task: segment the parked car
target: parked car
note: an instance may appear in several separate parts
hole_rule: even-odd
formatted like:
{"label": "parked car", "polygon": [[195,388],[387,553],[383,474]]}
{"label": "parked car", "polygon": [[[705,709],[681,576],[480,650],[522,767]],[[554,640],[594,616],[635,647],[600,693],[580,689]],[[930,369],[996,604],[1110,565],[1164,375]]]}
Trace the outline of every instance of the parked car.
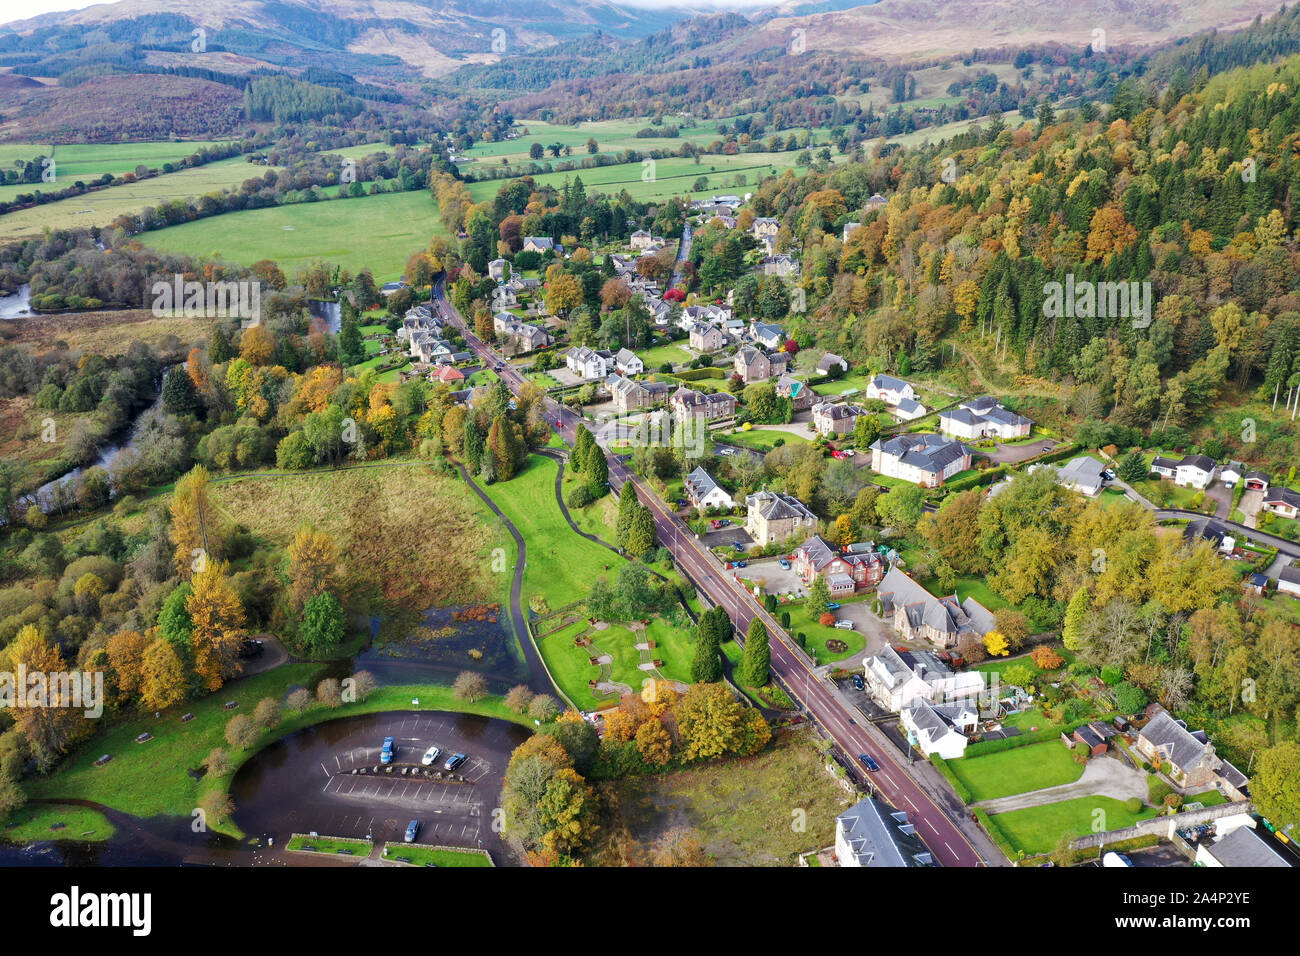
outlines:
{"label": "parked car", "polygon": [[718,521],[719,527],[725,527],[730,526],[731,522],[729,518],[719,518]]}
{"label": "parked car", "polygon": [[837,629],[855,629],[855,621],[845,619],[843,620],[837,620],[833,626]]}
{"label": "parked car", "polygon": [[395,752],[395,738],[391,736],[387,736],[384,740],[381,750],[380,759],[381,764],[386,765],[391,764],[394,758]]}
{"label": "parked car", "polygon": [[454,771],[464,764],[467,759],[467,755],[463,753],[455,753],[446,762],[444,766],[445,770],[450,771]]}
{"label": "parked car", "polygon": [[869,755],[864,753],[859,755],[859,760],[864,764],[868,771],[875,772],[879,770],[880,768],[877,762]]}
{"label": "parked car", "polygon": [[1102,472],[1103,477],[1108,481],[1114,481],[1116,478],[1116,473],[1111,469],[1107,469]]}
{"label": "parked car", "polygon": [[791,566],[789,561],[783,558],[778,561],[780,567],[784,570],[790,570]]}
{"label": "parked car", "polygon": [[856,451],[852,449],[848,449],[843,451],[843,456],[847,458],[852,458],[856,455]]}
{"label": "parked car", "polygon": [[845,453],[839,450],[832,449],[831,456],[835,459],[840,460],[846,457]]}
{"label": "parked car", "polygon": [[719,448],[718,453],[721,456],[730,456],[735,454],[735,449],[728,447]]}
{"label": "parked car", "polygon": [[836,602],[828,602],[826,605],[827,610],[833,611],[840,609],[841,605]]}
{"label": "parked car", "polygon": [[435,764],[441,754],[440,748],[436,746],[430,746],[423,756],[421,762],[423,766],[429,766]]}
{"label": "parked car", "polygon": [[418,835],[420,828],[420,824],[418,820],[413,820],[409,822],[404,834],[404,842],[409,844],[414,842]]}
{"label": "parked car", "polygon": [[865,684],[862,675],[854,674],[852,677],[852,682],[855,689],[861,691],[865,689]]}
{"label": "parked car", "polygon": [[733,542],[733,547],[736,552],[741,553],[745,550],[743,544],[740,542]]}

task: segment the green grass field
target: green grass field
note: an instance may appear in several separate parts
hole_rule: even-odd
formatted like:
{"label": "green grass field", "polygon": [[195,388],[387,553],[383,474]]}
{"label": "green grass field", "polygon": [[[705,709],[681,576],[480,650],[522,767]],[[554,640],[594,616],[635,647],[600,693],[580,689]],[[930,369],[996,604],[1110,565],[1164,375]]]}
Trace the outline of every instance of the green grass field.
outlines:
{"label": "green grass field", "polygon": [[770,451],[779,445],[805,445],[811,441],[808,437],[782,430],[765,430],[760,427],[749,431],[739,430],[726,434],[718,434],[714,436],[722,443],[735,445],[763,452]]}
{"label": "green grass field", "polygon": [[[790,632],[792,636],[801,632],[806,635],[805,649],[815,656],[819,664],[849,659],[854,666],[860,665],[860,657],[865,647],[866,639],[864,634],[857,630],[838,629],[820,624],[812,614],[806,601],[779,608],[775,615],[779,618],[782,611],[789,611],[791,618]],[[827,647],[827,641],[838,640],[847,644],[847,650],[833,651]]]}
{"label": "green grass field", "polygon": [[[269,167],[251,165],[242,157],[235,157],[194,169],[185,170],[13,212],[0,217],[0,241],[40,236],[46,229],[104,227],[119,215],[137,213],[148,206],[155,206],[172,199],[190,199],[228,187],[237,187],[246,180],[264,174]],[[246,234],[232,233],[236,237],[230,244],[234,248],[248,238]]]}
{"label": "green grass field", "polygon": [[303,203],[243,211],[186,223],[147,234],[143,240],[156,248],[200,256],[212,256],[247,264],[263,259],[274,259],[288,275],[319,258],[354,271],[368,265],[378,282],[399,278],[410,255],[427,247],[432,236],[441,230],[437,205],[426,190],[311,203]]}
{"label": "green grass field", "polygon": [[91,808],[42,804],[27,804],[12,814],[0,829],[0,842],[7,841],[18,844],[49,840],[69,840],[81,842],[95,842],[110,839],[116,828],[99,812]]}
{"label": "green grass field", "polygon": [[1083,767],[1075,762],[1069,751],[1059,741],[1050,740],[1001,752],[952,760],[948,764],[958,779],[968,787],[975,801],[987,800],[1074,782],[1083,774]]}
{"label": "green grass field", "polygon": [[0,143],[0,168],[9,169],[17,162],[34,161],[37,156],[53,156],[56,180],[51,184],[0,185],[0,201],[7,201],[18,195],[40,190],[47,192],[60,189],[79,181],[87,182],[108,173],[117,176],[133,171],[140,165],[161,170],[165,163],[178,161],[205,147],[218,145],[218,141],[193,141],[187,142],[154,141],[135,143],[53,145],[28,143]]}
{"label": "green grass field", "polygon": [[[527,544],[527,564],[524,577],[524,599],[536,592],[544,594],[551,608],[557,608],[585,598],[596,577],[616,575],[619,558],[603,547],[576,534],[564,519],[555,496],[554,484],[558,464],[551,459],[535,455],[529,458],[525,470],[510,481],[489,486],[485,489],[510,521],[519,529]],[[572,480],[565,480],[565,492],[572,487]]]}
{"label": "green grass field", "polygon": [[[1129,811],[1121,801],[1106,796],[1087,796],[1075,799],[993,815],[992,819],[1014,846],[1028,854],[1047,853],[1054,849],[1064,834],[1073,837],[1083,836],[1095,831],[1121,829],[1157,815],[1156,808],[1144,807],[1136,814]],[[960,761],[949,764],[955,768]]]}
{"label": "green grass field", "polygon": [[[577,647],[573,639],[588,628],[585,618],[547,635],[538,640],[539,649],[549,670],[566,694],[583,710],[592,710],[615,701],[610,697],[597,697],[590,690],[588,682],[599,677],[600,669],[589,660],[597,653],[611,655],[610,678],[639,691],[651,674],[639,669],[640,655],[634,644],[640,639],[627,627],[615,623],[604,630],[592,630],[586,635],[593,641],[594,647]],[[660,673],[665,677],[689,683],[693,646],[691,634],[657,618],[652,620],[643,637],[655,642],[654,658],[665,661]]]}
{"label": "green grass field", "polygon": [[385,859],[413,866],[460,867],[490,867],[494,865],[489,854],[484,851],[426,846],[415,844],[408,845],[404,843],[385,843]]}

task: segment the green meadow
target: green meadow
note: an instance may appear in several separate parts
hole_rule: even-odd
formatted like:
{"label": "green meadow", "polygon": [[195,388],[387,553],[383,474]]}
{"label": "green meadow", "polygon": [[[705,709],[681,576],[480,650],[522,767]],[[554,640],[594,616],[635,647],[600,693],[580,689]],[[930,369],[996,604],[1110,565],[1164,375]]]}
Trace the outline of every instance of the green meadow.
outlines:
{"label": "green meadow", "polygon": [[195,221],[148,233],[143,240],[156,248],[199,256],[211,256],[245,264],[264,259],[274,259],[288,275],[319,258],[354,271],[369,266],[378,282],[399,278],[410,255],[427,247],[432,236],[441,230],[437,205],[427,190],[307,203],[300,203],[238,212]]}

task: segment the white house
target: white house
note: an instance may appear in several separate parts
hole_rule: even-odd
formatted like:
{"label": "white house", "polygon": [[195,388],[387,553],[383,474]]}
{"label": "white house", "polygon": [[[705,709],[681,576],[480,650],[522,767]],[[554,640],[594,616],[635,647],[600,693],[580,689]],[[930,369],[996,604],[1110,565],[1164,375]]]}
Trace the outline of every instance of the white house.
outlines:
{"label": "white house", "polygon": [[778,325],[757,322],[753,322],[750,327],[750,334],[752,339],[770,349],[777,349],[785,342],[784,331]]}
{"label": "white house", "polygon": [[1230,460],[1228,464],[1220,469],[1219,474],[1219,478],[1227,487],[1234,487],[1237,482],[1241,479],[1245,472],[1243,463]]}
{"label": "white house", "polygon": [[1279,572],[1277,590],[1295,596],[1300,596],[1300,568],[1292,566],[1283,569]]}
{"label": "white house", "polygon": [[499,258],[491,261],[488,265],[488,274],[490,278],[497,282],[502,282],[506,277],[508,265],[505,259]]}
{"label": "white house", "polygon": [[1265,493],[1262,503],[1263,509],[1280,516],[1294,519],[1300,512],[1300,494],[1288,488],[1280,486],[1275,486]]}
{"label": "white house", "polygon": [[615,368],[620,375],[631,376],[642,374],[645,370],[642,359],[626,348],[621,348],[614,356]]}
{"label": "white house", "polygon": [[1065,487],[1093,498],[1101,492],[1103,484],[1102,473],[1105,467],[1103,464],[1090,456],[1084,455],[1071,460],[1057,471],[1057,480]]}
{"label": "white house", "polygon": [[972,440],[989,437],[1007,440],[1028,436],[1034,423],[1029,419],[1012,412],[990,397],[981,397],[959,405],[956,409],[940,413],[940,432],[962,439]]}
{"label": "white house", "polygon": [[613,367],[612,357],[608,352],[596,351],[584,346],[571,348],[566,352],[565,357],[566,366],[573,372],[583,379],[605,379]]}
{"label": "white house", "polygon": [[975,671],[955,673],[928,651],[922,649],[899,652],[886,643],[876,655],[863,659],[865,689],[875,703],[890,712],[899,713],[919,701],[943,702],[975,697],[984,690],[982,673]]}
{"label": "white house", "polygon": [[860,222],[849,222],[844,225],[842,233],[842,242],[847,243],[849,240],[852,233],[862,226]]}
{"label": "white house", "polygon": [[920,402],[907,398],[903,398],[893,410],[893,414],[901,420],[914,420],[927,414],[927,409]]}
{"label": "white house", "polygon": [[1208,456],[1196,454],[1189,454],[1180,461],[1175,470],[1174,481],[1176,485],[1201,489],[1207,488],[1217,473],[1217,464]]}
{"label": "white house", "polygon": [[866,388],[866,395],[868,399],[879,399],[891,406],[898,406],[903,399],[916,400],[916,394],[911,384],[897,378],[879,373],[869,381]]}
{"label": "white house", "polygon": [[729,509],[734,508],[734,500],[702,467],[698,467],[684,479],[684,487],[688,498],[696,509],[718,508]]}
{"label": "white house", "polygon": [[968,740],[968,736],[978,726],[978,708],[966,702],[933,705],[921,699],[901,712],[900,717],[902,725],[910,737],[915,739],[916,745],[927,757],[936,753],[946,760],[956,759],[963,756]]}
{"label": "white house", "polygon": [[1150,471],[1162,477],[1172,479],[1175,477],[1179,462],[1173,459],[1161,456],[1155,456],[1150,467]]}

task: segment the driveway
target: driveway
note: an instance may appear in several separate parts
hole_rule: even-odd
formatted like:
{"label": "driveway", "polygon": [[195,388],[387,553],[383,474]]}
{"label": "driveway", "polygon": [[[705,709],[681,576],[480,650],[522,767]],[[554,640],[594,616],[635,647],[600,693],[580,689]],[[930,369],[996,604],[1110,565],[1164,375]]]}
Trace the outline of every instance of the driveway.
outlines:
{"label": "driveway", "polygon": [[1216,502],[1216,509],[1214,515],[1215,519],[1227,519],[1230,515],[1233,491],[1221,482],[1215,482],[1205,492],[1205,498]]}
{"label": "driveway", "polygon": [[1006,445],[996,442],[993,450],[977,450],[977,454],[983,455],[996,464],[1017,463],[1038,456],[1055,448],[1060,443],[1052,439],[1041,439],[1021,445]]}
{"label": "driveway", "polygon": [[1134,796],[1144,801],[1148,798],[1148,788],[1145,774],[1128,766],[1118,759],[1110,757],[1096,757],[1089,760],[1080,779],[1072,783],[970,804],[993,814],[1034,807],[1086,796],[1106,796],[1122,801]]}
{"label": "driveway", "polygon": [[1254,490],[1248,490],[1244,492],[1238,507],[1244,517],[1242,523],[1247,527],[1256,528],[1256,515],[1262,506],[1265,495],[1264,491]]}

